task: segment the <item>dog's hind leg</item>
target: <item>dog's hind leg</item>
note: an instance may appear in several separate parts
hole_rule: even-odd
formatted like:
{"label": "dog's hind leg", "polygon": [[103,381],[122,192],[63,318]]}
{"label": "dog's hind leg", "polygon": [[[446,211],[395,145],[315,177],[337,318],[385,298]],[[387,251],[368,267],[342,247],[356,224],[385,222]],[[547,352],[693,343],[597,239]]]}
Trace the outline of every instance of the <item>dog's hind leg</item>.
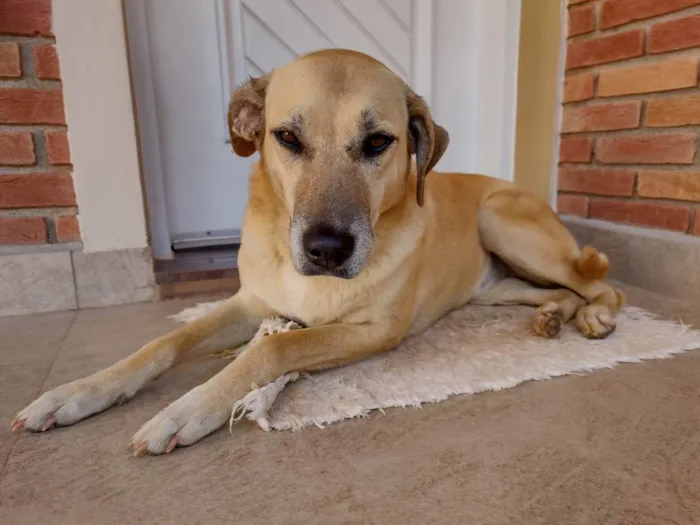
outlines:
{"label": "dog's hind leg", "polygon": [[533,319],[533,329],[536,334],[549,338],[556,337],[561,331],[564,324],[571,320],[586,302],[583,298],[565,288],[551,289],[539,288],[527,282],[513,278],[508,278],[499,282],[489,289],[471,300],[472,304],[491,305],[509,305],[524,304],[539,307]]}
{"label": "dog's hind leg", "polygon": [[531,194],[512,188],[495,192],[486,199],[478,213],[478,222],[481,241],[486,250],[495,254],[519,277],[536,285],[549,286],[557,285],[567,288],[582,297],[588,304],[580,308],[576,315],[577,325],[585,336],[591,338],[604,338],[615,330],[614,316],[624,304],[624,294],[604,281],[609,265],[607,257],[588,245],[581,250],[573,237],[548,205]]}

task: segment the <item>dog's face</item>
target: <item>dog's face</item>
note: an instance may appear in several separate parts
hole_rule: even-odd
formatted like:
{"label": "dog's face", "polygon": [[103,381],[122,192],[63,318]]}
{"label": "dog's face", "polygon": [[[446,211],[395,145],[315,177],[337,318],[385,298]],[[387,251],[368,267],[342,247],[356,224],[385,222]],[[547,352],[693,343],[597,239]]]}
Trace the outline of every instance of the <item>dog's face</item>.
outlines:
{"label": "dog's face", "polygon": [[407,190],[412,154],[416,154],[418,176],[417,201],[422,206],[424,178],[444,152],[448,143],[447,133],[433,122],[426,104],[409,89],[403,81],[382,64],[363,54],[342,50],[326,50],[305,56],[260,78],[250,80],[234,93],[229,110],[229,122],[233,147],[238,155],[247,156],[258,151],[275,190],[284,202],[290,217],[289,241],[293,264],[301,275],[328,275],[351,279],[361,272],[372,252],[373,228],[381,214],[402,200]]}

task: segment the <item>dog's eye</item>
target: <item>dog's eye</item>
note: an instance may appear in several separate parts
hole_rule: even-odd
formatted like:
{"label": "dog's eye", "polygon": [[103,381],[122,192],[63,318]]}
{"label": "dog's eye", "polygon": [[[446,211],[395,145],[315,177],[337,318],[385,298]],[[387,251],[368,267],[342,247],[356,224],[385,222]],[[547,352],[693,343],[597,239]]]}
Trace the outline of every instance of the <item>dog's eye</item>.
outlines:
{"label": "dog's eye", "polygon": [[363,151],[366,156],[374,156],[378,155],[388,148],[393,142],[394,138],[389,135],[382,133],[375,133],[366,138],[363,144]]}
{"label": "dog's eye", "polygon": [[280,143],[287,148],[294,151],[298,151],[301,147],[301,143],[297,137],[293,132],[285,130],[279,130],[274,133],[275,136]]}

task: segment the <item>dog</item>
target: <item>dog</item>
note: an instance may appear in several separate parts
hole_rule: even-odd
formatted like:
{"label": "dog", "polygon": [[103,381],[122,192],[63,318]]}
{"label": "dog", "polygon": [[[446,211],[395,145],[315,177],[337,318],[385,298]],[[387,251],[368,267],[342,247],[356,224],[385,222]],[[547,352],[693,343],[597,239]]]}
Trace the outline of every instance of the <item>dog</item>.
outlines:
{"label": "dog", "polygon": [[422,331],[449,311],[469,303],[485,305],[529,304],[538,307],[533,317],[533,332],[548,338],[557,337],[563,325],[573,318],[584,337],[604,338],[615,330],[614,316],[624,304],[624,295],[604,280],[610,265],[605,255],[586,245],[582,250],[547,203],[505,181],[478,175],[431,172],[449,145],[448,133],[433,121],[427,104],[389,69],[369,56],[349,50],[325,50],[308,54],[259,78],[252,78],[233,93],[228,116],[232,147],[237,155],[261,154],[250,175],[249,201],[244,220],[239,258],[240,290],[211,313],[145,345],[138,352],[104,370],[46,392],[17,415],[12,430],[48,431],[51,427],[70,425],[132,397],[149,381],[172,367],[188,350],[225,327],[232,332],[232,346],[249,342],[263,319],[276,315],[299,321],[305,328],[263,338],[211,379],[185,394],[151,419],[134,435],[131,444],[134,455],[161,454],[196,443],[228,421],[233,403],[249,393],[252,385],[263,385],[290,371],[315,371],[348,364],[396,347],[407,335]]}

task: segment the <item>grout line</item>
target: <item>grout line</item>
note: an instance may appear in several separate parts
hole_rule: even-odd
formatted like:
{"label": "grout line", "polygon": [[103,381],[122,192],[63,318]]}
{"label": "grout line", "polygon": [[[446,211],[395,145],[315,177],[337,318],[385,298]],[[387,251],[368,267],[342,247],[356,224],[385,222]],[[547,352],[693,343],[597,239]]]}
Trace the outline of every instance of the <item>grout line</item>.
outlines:
{"label": "grout line", "polygon": [[[38,391],[28,403],[30,403],[40,395],[44,390],[47,381],[63,349],[64,345],[70,334],[77,318],[79,311],[76,309],[73,316],[68,324],[68,327],[63,337],[57,346],[58,348],[42,381]],[[0,481],[2,478],[6,467],[13,455],[20,437],[25,431],[17,433],[12,433],[14,440],[6,456],[0,465]]]}
{"label": "grout line", "polygon": [[37,164],[30,166],[0,166],[0,176],[11,175],[33,174],[38,173],[44,174],[59,173],[66,173],[72,171],[72,165],[45,165],[39,164],[41,152],[37,151]]}
{"label": "grout line", "polygon": [[60,131],[64,132],[67,131],[67,126],[64,124],[60,125],[54,124],[6,124],[2,123],[4,124],[0,124],[0,131]]}
{"label": "grout line", "polygon": [[696,219],[696,217],[700,214],[700,210],[694,207],[692,207],[690,211],[689,221],[689,225],[687,233],[692,236],[693,236],[694,227]]}
{"label": "grout line", "polygon": [[43,217],[52,217],[76,215],[78,214],[78,208],[75,206],[68,206],[66,207],[52,207],[40,208],[30,207],[20,208],[0,209],[0,217],[34,217],[38,216]]}
{"label": "grout line", "polygon": [[610,61],[567,68],[565,72],[565,76],[591,71],[597,68],[613,69],[625,69],[625,68],[665,62],[673,59],[690,57],[691,58],[697,57],[699,45],[693,47],[675,50],[671,50],[663,53],[651,54],[642,54],[631,56],[616,58]]}
{"label": "grout line", "polygon": [[577,100],[571,100],[562,104],[564,107],[587,107],[606,104],[610,104],[618,102],[632,102],[638,100],[661,100],[674,99],[694,94],[698,95],[698,86],[694,85],[680,88],[667,89],[658,91],[641,92],[610,96],[600,96],[598,92],[598,88],[600,73],[590,72],[596,76],[594,86],[595,89],[593,97]]}
{"label": "grout line", "polygon": [[12,42],[32,44],[55,44],[55,38],[38,35],[33,35],[29,36],[25,35],[0,35],[0,42]]}
{"label": "grout line", "polygon": [[78,310],[81,308],[79,300],[79,297],[77,281],[77,274],[75,266],[75,262],[74,257],[75,255],[73,251],[70,251],[70,257],[71,269],[73,281],[73,287],[76,307]]}

